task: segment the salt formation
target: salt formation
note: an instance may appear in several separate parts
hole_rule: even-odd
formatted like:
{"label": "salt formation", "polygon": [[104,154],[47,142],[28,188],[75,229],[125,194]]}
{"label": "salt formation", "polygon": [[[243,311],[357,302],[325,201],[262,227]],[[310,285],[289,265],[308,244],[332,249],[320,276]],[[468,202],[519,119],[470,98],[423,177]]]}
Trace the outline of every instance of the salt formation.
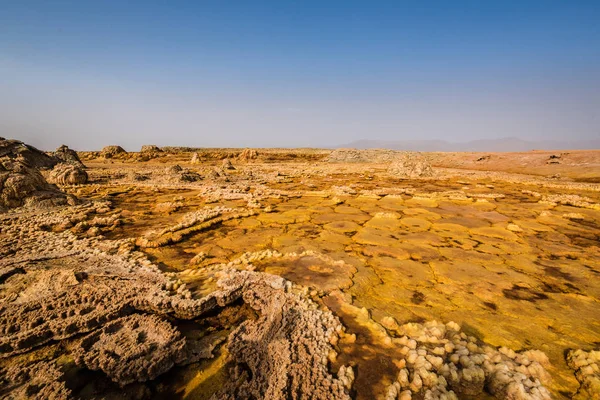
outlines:
{"label": "salt formation", "polygon": [[235,170],[235,167],[234,167],[229,159],[224,159],[222,165],[222,169],[225,170]]}
{"label": "salt formation", "polygon": [[4,398],[9,399],[34,399],[38,400],[54,399],[56,400],[69,398],[70,392],[66,387],[65,382],[61,380],[63,374],[56,362],[50,362],[41,361],[26,365],[21,365],[17,364],[6,368],[0,368],[0,389]]}
{"label": "salt formation", "polygon": [[498,399],[546,400],[552,398],[541,382],[550,379],[543,366],[548,364],[548,359],[542,352],[533,350],[519,353],[505,347],[497,349],[479,342],[473,337],[461,332],[458,324],[451,322],[445,324],[431,321],[423,324],[410,323],[396,327],[389,323],[399,338],[392,339],[394,344],[401,347],[400,351],[404,356],[399,362],[401,369],[395,382],[388,388],[387,399],[391,400],[398,398],[408,400],[417,395],[427,399],[456,399],[462,396],[477,396],[486,390]]}
{"label": "salt formation", "polygon": [[155,153],[162,152],[162,151],[158,146],[154,145],[142,145],[140,152],[143,153]]}
{"label": "salt formation", "polygon": [[6,156],[0,157],[0,210],[7,208],[12,208],[22,206],[39,206],[43,207],[66,204],[68,199],[67,195],[61,192],[54,186],[49,184],[40,173],[37,168],[31,166],[24,158],[12,159]]}
{"label": "salt formation", "polygon": [[127,153],[122,147],[115,145],[109,145],[111,146],[106,146],[101,150],[100,155],[104,157],[105,158],[112,158],[118,155]]}
{"label": "salt formation", "polygon": [[257,321],[246,321],[230,335],[228,349],[238,366],[234,370],[233,377],[215,397],[219,399],[299,399],[303,398],[320,399],[349,399],[348,388],[342,380],[332,377],[327,371],[327,355],[331,347],[329,343],[331,337],[342,329],[341,323],[330,313],[317,310],[312,302],[299,296],[286,292],[286,286],[290,284],[280,277],[270,276],[268,285],[249,284],[243,294],[243,300],[262,315]]}
{"label": "salt formation", "polygon": [[594,350],[587,352],[582,349],[569,351],[566,358],[568,366],[574,370],[575,370],[575,376],[580,384],[580,387],[575,397],[575,398],[584,400],[582,399],[596,400],[600,399],[600,350]]}
{"label": "salt formation", "polygon": [[59,160],[46,154],[32,146],[23,143],[23,142],[16,140],[8,140],[4,139],[0,141],[0,159],[4,159],[6,158],[14,160],[18,159],[18,160],[32,168],[42,168],[46,169],[51,168],[59,162]]}
{"label": "salt formation", "polygon": [[196,233],[228,220],[250,216],[256,213],[254,210],[240,211],[231,208],[221,207],[207,208],[198,211],[187,213],[178,224],[166,228],[159,232],[147,232],[144,236],[137,239],[136,244],[143,248],[159,247],[179,242],[191,234]]}
{"label": "salt formation", "polygon": [[168,179],[166,180],[173,182],[195,182],[201,180],[202,176],[195,172],[188,169],[184,169],[179,165],[177,164],[164,169]]}
{"label": "salt formation", "polygon": [[327,158],[327,162],[344,163],[385,163],[394,161],[402,152],[393,150],[375,149],[362,150],[354,149],[335,149]]}
{"label": "salt formation", "polygon": [[60,369],[53,367],[56,359],[40,362],[17,356],[56,342],[75,343],[62,347],[72,355],[78,365],[103,372],[119,385],[150,380],[174,367],[210,356],[216,341],[189,341],[169,321],[176,319],[197,319],[241,299],[260,314],[259,319],[245,321],[230,334],[227,345],[230,355],[232,379],[214,396],[219,399],[252,398],[265,394],[269,398],[278,399],[311,397],[315,399],[348,398],[348,385],[328,373],[327,362],[331,337],[342,328],[339,322],[329,311],[321,311],[309,300],[289,291],[291,284],[281,277],[260,273],[222,268],[206,269],[217,282],[215,290],[200,296],[193,295],[185,284],[175,283],[165,275],[141,253],[132,251],[129,240],[105,241],[94,239],[79,239],[69,231],[55,233],[69,217],[78,220],[106,210],[106,204],[91,204],[42,213],[0,215],[0,354],[1,366],[0,392],[10,397],[66,398],[71,395],[65,384],[66,377]]}
{"label": "salt formation", "polygon": [[430,177],[434,175],[434,172],[430,164],[422,154],[418,153],[410,152],[406,152],[397,156],[391,163],[387,172],[396,177],[403,178],[409,178]]}
{"label": "salt formation", "polygon": [[238,160],[246,162],[250,161],[258,158],[258,153],[256,150],[247,148],[241,152],[237,158]]}
{"label": "salt formation", "polygon": [[61,163],[54,167],[54,169],[49,173],[48,180],[51,183],[61,185],[63,186],[68,185],[74,185],[85,184],[88,180],[88,176],[85,170],[79,166],[73,164]]}
{"label": "salt formation", "polygon": [[82,339],[73,354],[77,364],[85,365],[92,370],[101,370],[113,380],[123,385],[136,381],[141,382],[153,379],[172,368],[175,364],[185,359],[185,348],[186,342],[179,332],[167,322],[154,315],[133,314],[116,320],[105,325]]}
{"label": "salt formation", "polygon": [[84,166],[79,157],[76,151],[70,149],[67,145],[62,145],[55,150],[52,154],[53,156],[61,162],[75,165],[80,167],[84,167]]}

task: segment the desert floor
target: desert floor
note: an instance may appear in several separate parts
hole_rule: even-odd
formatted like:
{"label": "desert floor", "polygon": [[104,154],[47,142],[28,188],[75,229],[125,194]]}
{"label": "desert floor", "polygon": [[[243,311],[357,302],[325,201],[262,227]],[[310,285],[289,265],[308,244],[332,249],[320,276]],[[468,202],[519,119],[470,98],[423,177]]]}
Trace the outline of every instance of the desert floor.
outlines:
{"label": "desert floor", "polygon": [[[199,298],[215,288],[214,268],[228,268],[276,274],[292,282],[297,291],[337,317],[345,329],[328,352],[327,367],[334,376],[342,366],[352,366],[354,378],[349,394],[356,399],[384,398],[406,364],[405,338],[412,325],[418,331],[428,324],[455,322],[461,327],[465,341],[495,349],[540,350],[548,356],[543,384],[555,399],[573,398],[581,386],[566,358],[569,350],[594,350],[600,345],[600,151],[573,151],[514,153],[425,153],[434,169],[434,177],[407,178],[389,173],[387,162],[331,162],[328,150],[298,150],[258,149],[258,154],[241,158],[239,149],[201,150],[192,164],[192,152],[185,150],[152,154],[130,153],[107,159],[95,153],[79,153],[89,176],[88,184],[61,188],[77,198],[104,204],[106,208],[88,212],[72,225],[60,223],[80,211],[64,212],[45,231],[70,232],[79,240],[91,240],[100,249],[103,242],[130,243],[130,247],[143,255],[173,282],[170,287],[184,285],[188,298]],[[213,358],[175,367],[146,384],[132,383],[126,387],[130,397],[159,397],[167,393],[184,398],[210,398],[229,379],[227,337],[243,320],[256,318],[256,312],[240,302],[228,311],[198,320],[172,322],[184,334],[213,338]],[[70,390],[76,396],[85,397],[101,391],[122,390],[99,373],[72,368]],[[22,280],[8,288],[12,273],[0,288],[5,301],[10,290],[21,303],[39,289]],[[69,353],[57,343],[28,353],[40,358]],[[488,389],[478,393],[466,391],[458,398],[494,398]],[[23,211],[6,214],[13,218],[26,218]],[[67,355],[62,365],[73,364]],[[213,210],[215,218],[204,216]]]}

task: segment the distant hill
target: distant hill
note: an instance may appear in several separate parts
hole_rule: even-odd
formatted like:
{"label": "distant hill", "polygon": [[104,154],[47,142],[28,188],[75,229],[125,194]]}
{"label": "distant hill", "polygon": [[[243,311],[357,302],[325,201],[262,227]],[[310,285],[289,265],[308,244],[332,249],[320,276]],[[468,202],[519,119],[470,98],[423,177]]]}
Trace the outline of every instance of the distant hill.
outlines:
{"label": "distant hill", "polygon": [[510,152],[540,150],[555,150],[600,149],[600,139],[595,140],[577,141],[554,141],[550,140],[534,141],[528,141],[516,138],[508,137],[510,138],[477,140],[466,142],[449,142],[441,140],[399,140],[395,141],[387,140],[360,140],[335,147],[340,148],[346,148],[369,149],[380,148],[398,150],[419,151],[434,152],[438,151],[457,152]]}

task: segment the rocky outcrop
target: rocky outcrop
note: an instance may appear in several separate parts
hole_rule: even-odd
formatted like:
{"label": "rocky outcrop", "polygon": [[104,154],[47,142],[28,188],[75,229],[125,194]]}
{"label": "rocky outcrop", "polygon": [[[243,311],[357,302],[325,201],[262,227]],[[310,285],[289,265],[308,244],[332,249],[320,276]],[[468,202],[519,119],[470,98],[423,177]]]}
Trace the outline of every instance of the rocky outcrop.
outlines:
{"label": "rocky outcrop", "polygon": [[201,161],[198,153],[196,152],[194,152],[191,159],[191,164],[199,164]]}
{"label": "rocky outcrop", "polygon": [[222,169],[225,170],[235,170],[235,167],[234,167],[229,159],[224,159],[222,163]]}
{"label": "rocky outcrop", "polygon": [[49,184],[40,173],[38,169],[31,166],[21,157],[14,159],[5,156],[0,158],[0,210],[22,206],[39,206],[43,207],[68,204],[68,197],[54,186]]}
{"label": "rocky outcrop", "polygon": [[327,161],[334,163],[390,163],[387,172],[396,177],[407,178],[413,178],[433,176],[433,170],[431,165],[421,153],[379,149],[360,150],[354,149],[336,149],[328,156]]}
{"label": "rocky outcrop", "polygon": [[19,159],[30,167],[33,168],[39,168],[46,169],[54,167],[60,160],[54,157],[50,156],[34,147],[17,140],[12,140],[0,139],[0,159],[6,158],[14,160]]}
{"label": "rocky outcrop", "polygon": [[77,165],[71,164],[61,163],[54,167],[54,169],[49,173],[48,177],[48,181],[51,183],[63,186],[72,185],[78,185],[87,183],[88,179],[88,175],[85,170],[81,167]]}
{"label": "rocky outcrop", "polygon": [[162,151],[158,146],[154,145],[142,145],[141,149],[141,153],[155,153],[162,152]]}
{"label": "rocky outcrop", "polygon": [[123,154],[127,154],[127,153],[122,147],[115,145],[111,145],[105,147],[101,150],[100,155],[105,158],[112,158],[119,155]]}
{"label": "rocky outcrop", "polygon": [[83,168],[84,166],[79,157],[76,151],[70,149],[67,145],[62,145],[56,149],[56,150],[52,155],[62,163],[72,164],[77,166]]}
{"label": "rocky outcrop", "polygon": [[185,169],[180,166],[176,164],[177,165],[170,166],[165,169],[165,172],[169,181],[176,182],[194,182],[198,181],[202,179],[201,175],[195,172],[188,169]]}
{"label": "rocky outcrop", "polygon": [[388,173],[394,177],[403,178],[411,178],[409,179],[424,177],[430,177],[434,175],[434,171],[431,165],[422,154],[413,152],[406,152],[397,155],[388,168]]}
{"label": "rocky outcrop", "polygon": [[241,152],[237,158],[240,161],[248,162],[248,161],[257,159],[258,157],[258,153],[255,149],[251,149],[247,148]]}

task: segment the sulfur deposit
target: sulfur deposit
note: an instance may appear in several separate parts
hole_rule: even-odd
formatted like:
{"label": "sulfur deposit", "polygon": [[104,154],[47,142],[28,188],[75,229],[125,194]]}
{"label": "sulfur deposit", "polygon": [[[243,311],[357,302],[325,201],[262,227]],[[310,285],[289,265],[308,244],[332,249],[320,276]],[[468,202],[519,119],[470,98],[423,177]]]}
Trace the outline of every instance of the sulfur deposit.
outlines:
{"label": "sulfur deposit", "polygon": [[[298,399],[578,399],[597,399],[600,283],[600,186],[592,180],[600,171],[597,152],[571,152],[558,163],[546,163],[554,153],[415,153],[387,150],[161,148],[145,147],[143,152],[75,152],[64,146],[48,154],[17,141],[0,140],[0,398],[103,398]],[[560,172],[561,179],[545,179]]]}

